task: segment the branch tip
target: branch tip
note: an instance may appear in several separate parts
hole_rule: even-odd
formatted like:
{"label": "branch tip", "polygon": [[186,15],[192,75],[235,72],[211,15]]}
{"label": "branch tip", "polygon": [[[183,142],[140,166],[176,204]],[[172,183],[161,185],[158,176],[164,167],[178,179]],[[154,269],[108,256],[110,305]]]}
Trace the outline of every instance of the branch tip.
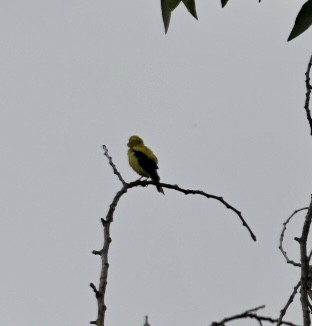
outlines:
{"label": "branch tip", "polygon": [[103,151],[104,149],[104,154],[107,158],[109,162],[109,163],[111,166],[115,175],[117,175],[118,179],[120,180],[123,185],[126,185],[126,183],[125,181],[118,170],[117,169],[117,168],[113,161],[111,156],[109,155],[108,150],[106,146],[107,145],[102,145]]}
{"label": "branch tip", "polygon": [[[210,194],[200,190],[185,189],[180,187],[176,184],[172,185],[174,184],[161,183],[160,185],[165,188],[170,189],[172,189],[181,192],[186,195],[192,194],[193,195],[200,195],[205,197],[209,199],[214,199],[220,202],[228,209],[233,211],[238,216],[242,223],[244,227],[246,227],[253,241],[256,241],[256,237],[255,235],[243,217],[241,212],[231,205],[226,201],[225,201],[223,197]],[[145,181],[147,180],[142,181],[136,180],[138,181],[131,182],[125,185],[125,192],[129,189],[138,186],[138,185],[143,186],[150,185],[150,184],[154,185],[154,182],[150,181]]]}
{"label": "branch tip", "polygon": [[99,292],[96,287],[93,283],[90,283],[89,285],[93,290],[96,295],[99,293]]}

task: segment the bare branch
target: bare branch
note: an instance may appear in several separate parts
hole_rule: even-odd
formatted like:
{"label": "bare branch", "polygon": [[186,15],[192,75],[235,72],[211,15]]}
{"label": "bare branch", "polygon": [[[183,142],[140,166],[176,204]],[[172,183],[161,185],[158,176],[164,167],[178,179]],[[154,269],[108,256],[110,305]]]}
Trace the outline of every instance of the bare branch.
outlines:
{"label": "bare branch", "polygon": [[[186,195],[192,194],[195,195],[200,195],[205,197],[209,199],[211,198],[216,200],[220,202],[227,208],[231,210],[236,213],[241,221],[244,227],[246,227],[250,234],[251,238],[255,241],[256,241],[256,237],[252,230],[250,228],[246,221],[244,219],[241,212],[224,200],[223,197],[214,195],[213,194],[209,194],[203,191],[199,190],[186,189],[182,188],[177,185],[175,185],[164,183],[160,183],[161,187],[175,190],[183,193]],[[144,187],[148,185],[155,185],[153,181],[142,180],[137,180],[135,181],[127,184],[127,187],[130,188],[138,186],[140,186]]]}
{"label": "bare branch", "polygon": [[[256,237],[252,230],[251,230],[249,226],[242,216],[241,212],[224,200],[223,197],[210,194],[200,190],[196,190],[186,189],[182,188],[177,185],[166,184],[164,183],[160,183],[161,186],[166,188],[175,190],[183,193],[186,195],[190,194],[203,196],[209,199],[210,198],[214,199],[220,202],[227,208],[231,210],[237,214],[241,221],[244,227],[246,227],[250,234],[253,240],[256,241]],[[140,186],[155,185],[154,181],[143,181],[139,179],[135,181],[130,183],[126,183],[118,171],[115,164],[113,162],[111,157],[109,156],[107,147],[103,144],[104,154],[109,160],[109,164],[113,167],[114,174],[117,174],[119,179],[123,183],[123,187],[120,196],[129,189],[133,187]],[[117,203],[118,202],[113,201],[112,205],[116,207]],[[112,213],[113,215],[113,210]]]}
{"label": "bare branch", "polygon": [[[126,183],[117,169],[111,157],[109,156],[108,151],[105,145],[103,145],[104,153],[113,169],[115,175],[116,174],[123,185],[121,189],[116,194],[110,206],[105,219],[101,218],[102,226],[103,224],[104,243],[101,250],[93,250],[92,253],[101,257],[102,265],[98,290],[92,283],[90,285],[94,291],[97,300],[98,310],[98,315],[97,320],[89,323],[99,326],[104,326],[104,321],[106,309],[105,300],[104,301],[105,296],[108,274],[109,263],[108,262],[108,253],[110,244],[112,240],[110,234],[110,226],[113,221],[114,212],[121,197],[130,189],[139,186],[145,187],[149,185],[155,185],[153,181],[141,181],[140,179],[130,183]],[[222,203],[227,208],[235,212],[249,232],[253,240],[256,241],[256,237],[242,216],[241,212],[227,202],[221,197],[206,193],[199,190],[192,190],[180,188],[178,185],[174,185],[161,183],[161,186],[181,192],[187,195],[187,194],[200,195],[205,197],[214,199]]]}
{"label": "bare branch", "polygon": [[116,174],[118,178],[124,186],[126,184],[125,180],[122,177],[120,173],[117,169],[115,164],[113,163],[112,158],[108,153],[108,149],[107,149],[106,145],[102,145],[104,151],[104,155],[108,158],[109,163],[113,169],[114,174]]}
{"label": "bare branch", "polygon": [[310,283],[309,278],[309,258],[307,255],[307,241],[309,233],[312,217],[312,196],[311,201],[309,207],[302,230],[302,234],[299,240],[300,245],[301,263],[301,295],[300,299],[302,307],[303,319],[303,326],[310,326],[311,322],[310,318],[310,314],[308,294],[310,290],[309,287]]}
{"label": "bare branch", "polygon": [[213,326],[224,326],[227,322],[235,320],[240,319],[248,318],[250,314],[252,314],[261,309],[264,309],[265,307],[265,305],[263,305],[250,309],[247,310],[242,313],[237,314],[230,317],[227,317],[222,320],[218,322],[214,322],[210,325]]}
{"label": "bare branch", "polygon": [[203,196],[209,199],[211,198],[216,200],[222,203],[226,208],[231,210],[236,213],[240,219],[244,227],[246,227],[250,234],[250,235],[254,241],[256,241],[256,237],[255,235],[250,228],[247,223],[244,219],[240,211],[238,210],[223,199],[223,197],[218,196],[206,193],[206,192],[199,190],[193,190],[180,188],[178,185],[173,185],[169,184],[161,183],[161,186],[169,189],[173,189],[180,192],[184,193],[186,195],[190,194]]}
{"label": "bare branch", "polygon": [[94,250],[91,252],[95,255],[101,255],[102,251],[100,250],[101,251]]}
{"label": "bare branch", "polygon": [[93,290],[96,296],[98,296],[99,293],[96,287],[93,283],[90,283],[90,286]]}
{"label": "bare branch", "polygon": [[280,237],[280,244],[278,248],[279,248],[285,258],[287,262],[288,263],[293,265],[297,267],[301,267],[301,264],[289,259],[287,253],[283,248],[283,244],[284,236],[287,226],[287,225],[290,221],[294,215],[303,210],[307,210],[308,208],[309,207],[305,207],[294,211],[287,220],[283,223],[283,228]]}
{"label": "bare branch", "polygon": [[118,191],[113,200],[111,204],[105,220],[101,219],[103,227],[104,239],[104,243],[102,249],[98,251],[96,250],[93,251],[93,254],[101,256],[102,264],[100,277],[99,288],[96,294],[96,296],[98,307],[98,317],[94,325],[100,326],[104,326],[104,321],[106,309],[105,301],[104,301],[107,282],[109,264],[108,261],[108,253],[110,244],[112,240],[110,236],[110,226],[113,221],[113,215],[118,202],[121,197],[127,190],[127,184],[125,184],[120,191]]}
{"label": "bare branch", "polygon": [[285,315],[288,308],[293,301],[294,298],[297,292],[299,287],[300,287],[301,282],[300,280],[294,288],[293,291],[288,300],[286,304],[282,310],[281,308],[280,315],[280,316],[278,320],[277,325],[278,326],[282,325],[283,318]]}
{"label": "bare branch", "polygon": [[312,87],[310,83],[310,73],[312,65],[312,54],[311,56],[308,65],[306,73],[305,72],[306,78],[305,82],[306,84],[306,98],[304,107],[306,112],[307,117],[310,127],[310,133],[312,136],[312,121],[311,114],[309,106],[310,106],[310,96]]}
{"label": "bare branch", "polygon": [[148,322],[148,316],[145,316],[145,321],[144,326],[150,326],[150,324]]}
{"label": "bare branch", "polygon": [[262,305],[260,306],[246,310],[245,313],[253,313],[257,311],[265,308],[265,305]]}
{"label": "bare branch", "polygon": [[[246,311],[242,313],[225,318],[219,322],[214,322],[209,326],[224,326],[229,322],[236,320],[244,319],[248,319],[247,318],[256,320],[261,326],[263,322],[268,322],[274,324],[279,320],[275,319],[274,319],[270,317],[262,316],[261,316],[254,312],[264,308],[266,307],[263,305],[258,307],[257,307]],[[281,325],[295,326],[299,326],[290,322],[283,321]]]}

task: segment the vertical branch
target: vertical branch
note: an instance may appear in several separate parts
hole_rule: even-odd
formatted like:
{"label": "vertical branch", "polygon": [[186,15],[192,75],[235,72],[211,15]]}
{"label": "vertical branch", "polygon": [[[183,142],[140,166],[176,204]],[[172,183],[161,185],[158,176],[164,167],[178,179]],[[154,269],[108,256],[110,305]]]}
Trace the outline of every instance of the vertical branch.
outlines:
{"label": "vertical branch", "polygon": [[311,90],[312,88],[310,82],[310,73],[312,65],[312,54],[311,56],[308,65],[306,73],[305,72],[306,78],[305,82],[306,84],[306,98],[304,107],[306,111],[307,118],[310,126],[310,134],[312,137],[312,121],[310,109],[309,107]]}
{"label": "vertical branch", "polygon": [[105,314],[107,308],[104,302],[106,289],[109,265],[108,260],[108,252],[111,241],[110,232],[110,225],[112,220],[108,221],[108,220],[101,219],[103,227],[104,235],[104,243],[103,248],[99,251],[95,251],[91,252],[96,255],[100,255],[102,262],[100,279],[99,286],[98,290],[93,283],[89,284],[94,291],[97,300],[98,312],[97,320],[89,322],[91,324],[99,326],[104,326],[104,322]]}
{"label": "vertical branch", "polygon": [[109,263],[108,262],[108,253],[110,244],[112,241],[110,234],[110,226],[113,221],[113,215],[116,208],[118,202],[122,195],[127,192],[127,184],[121,175],[108,152],[107,146],[103,145],[104,154],[107,158],[112,168],[114,173],[118,178],[121,182],[123,186],[120,191],[117,192],[110,206],[110,207],[105,220],[102,217],[101,221],[103,226],[104,240],[103,248],[99,251],[95,250],[91,252],[95,255],[99,255],[102,261],[99,285],[98,290],[93,283],[90,283],[90,287],[93,289],[97,301],[98,311],[98,315],[96,320],[89,323],[98,326],[104,326],[104,322],[105,314],[107,308],[105,304],[105,296],[107,283]]}
{"label": "vertical branch", "polygon": [[144,326],[150,326],[150,324],[148,322],[148,316],[145,316],[145,321]]}
{"label": "vertical branch", "polygon": [[97,302],[98,310],[98,315],[96,320],[89,323],[98,326],[104,326],[105,313],[107,308],[105,304],[105,296],[107,283],[109,263],[108,260],[108,253],[110,245],[112,241],[110,234],[110,227],[113,220],[113,215],[119,200],[124,193],[126,193],[128,188],[126,183],[122,188],[115,196],[110,206],[110,207],[105,220],[102,217],[101,221],[103,226],[104,240],[103,248],[99,251],[94,250],[92,253],[100,256],[102,261],[100,279],[98,290],[92,282],[90,286],[93,290],[95,294]]}
{"label": "vertical branch", "polygon": [[299,240],[300,245],[301,263],[301,295],[300,299],[302,307],[303,319],[303,326],[310,326],[311,324],[309,304],[309,300],[308,296],[309,290],[309,258],[307,254],[307,241],[309,233],[312,217],[312,197],[302,230],[302,234]]}

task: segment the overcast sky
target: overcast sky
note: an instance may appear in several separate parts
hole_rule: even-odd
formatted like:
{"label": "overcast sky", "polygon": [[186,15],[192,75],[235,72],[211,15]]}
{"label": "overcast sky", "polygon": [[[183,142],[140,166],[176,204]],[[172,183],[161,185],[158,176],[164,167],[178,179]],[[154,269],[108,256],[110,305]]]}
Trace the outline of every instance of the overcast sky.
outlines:
{"label": "overcast sky", "polygon": [[[134,134],[140,135],[159,157],[161,181],[222,196],[241,212],[259,240],[254,243],[236,215],[214,200],[188,196],[166,189],[164,197],[153,187],[131,189],[118,204],[112,229],[112,242],[109,257],[110,264],[107,293],[107,326],[143,326],[144,315],[148,315],[151,326],[204,326],[222,318],[262,304],[268,306],[261,314],[277,317],[298,280],[300,271],[286,264],[277,247],[283,221],[296,209],[307,206],[310,200],[312,163],[311,140],[303,106],[305,98],[304,75],[311,52],[311,29],[291,42],[286,41],[303,1],[269,1],[231,0],[223,10],[219,1],[197,1],[199,21],[194,20],[182,5],[173,13],[168,35],[164,34],[159,1],[16,0],[2,2],[0,14],[1,115],[0,122],[1,144],[0,223],[0,325],[25,326],[86,325],[97,316],[96,301],[88,283],[98,283],[101,261],[90,252],[101,247],[103,242],[100,218],[105,216],[113,196],[122,187],[103,154],[101,145],[106,144],[121,174],[129,183],[138,177],[128,165],[126,154],[128,138]],[[292,239],[299,236],[304,214],[297,216],[287,231],[287,248],[292,259],[298,259],[299,246]],[[301,324],[298,299],[285,319]],[[250,321],[238,325],[251,325]]]}

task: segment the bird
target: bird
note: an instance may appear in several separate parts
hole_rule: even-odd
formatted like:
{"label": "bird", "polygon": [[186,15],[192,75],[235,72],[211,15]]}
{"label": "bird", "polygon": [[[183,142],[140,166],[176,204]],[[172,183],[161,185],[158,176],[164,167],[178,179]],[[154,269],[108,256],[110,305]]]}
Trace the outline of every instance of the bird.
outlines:
{"label": "bird", "polygon": [[158,160],[152,150],[145,146],[143,141],[138,135],[134,135],[130,137],[127,146],[129,147],[128,152],[128,156],[129,164],[133,169],[136,172],[143,177],[150,178],[155,184],[157,189],[160,193],[164,194],[163,188],[160,185],[160,180],[159,176],[157,172],[158,166]]}

